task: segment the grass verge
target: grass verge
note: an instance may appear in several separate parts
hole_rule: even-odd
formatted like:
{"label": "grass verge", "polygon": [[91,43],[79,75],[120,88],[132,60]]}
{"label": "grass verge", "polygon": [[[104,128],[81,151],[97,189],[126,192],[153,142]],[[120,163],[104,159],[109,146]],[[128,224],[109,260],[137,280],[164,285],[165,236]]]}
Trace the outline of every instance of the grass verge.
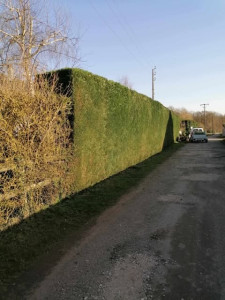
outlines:
{"label": "grass verge", "polygon": [[70,197],[51,207],[32,216],[18,224],[0,233],[0,294],[5,292],[15,284],[16,280],[24,271],[28,270],[43,253],[51,253],[56,247],[60,247],[60,243],[64,241],[71,233],[78,232],[89,222],[95,220],[96,217],[107,208],[115,204],[119,199],[119,197],[126,193],[143,179],[148,174],[180,148],[183,144],[174,144],[159,154],[153,156],[139,164],[131,167],[122,172],[107,179],[99,183],[92,187]]}

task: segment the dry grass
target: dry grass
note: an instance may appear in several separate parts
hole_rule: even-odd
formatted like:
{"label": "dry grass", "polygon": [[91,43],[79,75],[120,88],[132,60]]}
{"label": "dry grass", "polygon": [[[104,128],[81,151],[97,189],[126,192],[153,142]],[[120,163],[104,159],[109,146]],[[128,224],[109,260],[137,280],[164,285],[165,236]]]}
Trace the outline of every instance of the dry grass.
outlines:
{"label": "dry grass", "polygon": [[68,171],[70,167],[72,148],[69,138],[71,131],[70,125],[68,119],[68,114],[70,111],[70,101],[68,97],[55,93],[56,83],[50,86],[44,79],[39,80],[35,85],[32,94],[23,82],[15,79],[10,81],[3,77],[0,80],[0,230],[23,219],[45,207],[57,201],[61,195],[66,195],[70,185],[70,174]]}

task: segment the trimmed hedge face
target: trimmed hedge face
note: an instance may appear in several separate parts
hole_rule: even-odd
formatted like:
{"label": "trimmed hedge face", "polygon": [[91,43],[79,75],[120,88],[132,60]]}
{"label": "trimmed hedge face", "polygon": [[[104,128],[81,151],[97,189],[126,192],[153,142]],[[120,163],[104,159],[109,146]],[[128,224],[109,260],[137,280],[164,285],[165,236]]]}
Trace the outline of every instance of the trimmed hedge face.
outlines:
{"label": "trimmed hedge face", "polygon": [[94,184],[133,165],[134,165],[159,152],[165,147],[174,142],[178,134],[181,119],[158,102],[116,83],[82,70],[78,69],[65,69],[58,71],[59,82],[65,87],[68,83],[72,85],[72,97],[74,105],[74,148],[77,167],[74,171],[75,184],[73,192],[81,190]]}

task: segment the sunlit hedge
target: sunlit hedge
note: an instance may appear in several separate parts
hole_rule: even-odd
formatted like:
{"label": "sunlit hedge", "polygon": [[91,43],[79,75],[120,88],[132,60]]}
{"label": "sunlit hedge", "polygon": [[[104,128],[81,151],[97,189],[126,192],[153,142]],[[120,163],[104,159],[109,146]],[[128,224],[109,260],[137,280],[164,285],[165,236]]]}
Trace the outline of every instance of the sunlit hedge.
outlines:
{"label": "sunlit hedge", "polygon": [[64,197],[81,190],[148,158],[174,142],[178,133],[180,121],[178,117],[158,102],[116,83],[82,70],[76,69],[65,69],[49,74],[38,77],[32,94],[23,82],[17,80],[11,81],[5,78],[0,79],[0,231],[18,222],[34,213],[55,203]]}
{"label": "sunlit hedge", "polygon": [[180,122],[179,118],[173,113],[158,102],[125,87],[116,82],[110,81],[104,78],[79,69],[66,69],[58,71],[59,82],[64,90],[69,85],[72,91],[73,111],[74,116],[73,121],[74,158],[76,159],[76,167],[74,171],[74,192],[89,186],[144,160],[145,159],[161,151],[165,147],[174,142],[178,134]]}
{"label": "sunlit hedge", "polygon": [[0,79],[0,230],[5,229],[7,226],[15,224],[34,213],[55,203],[64,195],[70,193],[71,189],[70,183],[73,179],[72,175],[69,177],[73,160],[71,158],[72,148],[70,143],[71,129],[68,118],[71,107],[71,99],[54,92],[53,81],[51,86],[44,80],[39,80],[38,84],[34,85],[33,94],[27,87],[25,83],[16,79],[10,80],[2,76]]}

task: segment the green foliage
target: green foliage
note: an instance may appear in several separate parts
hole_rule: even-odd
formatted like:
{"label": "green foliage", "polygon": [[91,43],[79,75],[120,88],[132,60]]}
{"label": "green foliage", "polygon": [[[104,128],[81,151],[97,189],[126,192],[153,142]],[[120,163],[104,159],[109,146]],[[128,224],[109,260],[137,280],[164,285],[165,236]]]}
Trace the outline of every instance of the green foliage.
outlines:
{"label": "green foliage", "polygon": [[72,95],[74,106],[74,148],[77,165],[74,171],[75,185],[74,189],[77,191],[92,185],[141,161],[157,153],[161,152],[163,148],[174,142],[178,133],[180,121],[177,116],[158,102],[151,99],[117,83],[79,69],[66,69],[58,71],[59,82],[65,82],[66,77],[71,80],[70,84],[72,88]]}
{"label": "green foliage", "polygon": [[10,81],[3,77],[0,83],[0,196],[0,229],[4,229],[9,226],[20,221],[71,194],[84,189],[148,158],[174,142],[179,128],[178,117],[159,103],[124,86],[106,79],[78,69],[64,69],[56,72],[39,75],[33,87],[35,92],[33,96],[21,80]]}

